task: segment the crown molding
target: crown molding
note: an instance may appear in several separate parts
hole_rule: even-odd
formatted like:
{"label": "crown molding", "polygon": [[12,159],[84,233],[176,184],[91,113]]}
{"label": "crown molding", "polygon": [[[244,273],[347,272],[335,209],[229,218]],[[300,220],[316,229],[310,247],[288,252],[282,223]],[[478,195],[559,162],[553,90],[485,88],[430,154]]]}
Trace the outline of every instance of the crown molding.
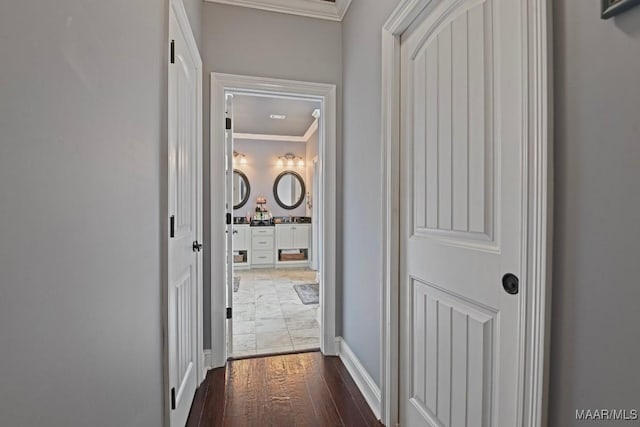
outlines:
{"label": "crown molding", "polygon": [[300,136],[279,135],[265,134],[241,133],[233,132],[233,138],[236,139],[256,140],[265,141],[275,141],[298,142],[305,142],[304,137]]}
{"label": "crown molding", "polygon": [[210,2],[245,7],[263,10],[283,13],[303,16],[334,21],[342,21],[352,0],[336,0],[332,2],[321,0],[204,0]]}
{"label": "crown molding", "polygon": [[318,119],[316,118],[312,123],[305,133],[303,137],[304,141],[307,142],[310,138],[318,129]]}
{"label": "crown molding", "polygon": [[274,141],[297,142],[308,142],[309,138],[318,130],[318,121],[319,120],[315,119],[307,130],[303,136],[280,135],[266,134],[241,133],[235,132],[233,134],[234,139],[260,140],[265,141]]}

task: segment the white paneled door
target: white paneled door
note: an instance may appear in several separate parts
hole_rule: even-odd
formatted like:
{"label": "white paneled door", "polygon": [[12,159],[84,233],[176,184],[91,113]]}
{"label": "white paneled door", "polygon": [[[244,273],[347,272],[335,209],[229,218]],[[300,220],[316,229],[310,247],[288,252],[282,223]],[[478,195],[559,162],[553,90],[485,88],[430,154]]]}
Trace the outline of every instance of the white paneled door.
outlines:
{"label": "white paneled door", "polygon": [[[225,225],[225,271],[226,307],[228,312],[233,310],[233,276],[234,272],[233,257],[233,233],[238,231],[233,229],[233,225],[234,199],[233,194],[234,190],[233,169],[234,154],[233,135],[233,94],[227,93],[225,96],[225,191],[225,214],[226,218]],[[227,355],[233,355],[233,324],[232,317],[227,313],[226,333],[227,341]]]}
{"label": "white paneled door", "polygon": [[201,246],[198,240],[201,217],[198,194],[200,185],[197,179],[199,170],[197,112],[199,76],[195,58],[189,52],[182,27],[172,12],[170,19],[170,32],[172,40],[169,76],[168,158],[170,233],[168,248],[169,269],[168,274],[168,339],[169,361],[170,413],[171,426],[185,426],[198,381],[198,312],[197,301],[198,289],[202,286],[201,267]]}
{"label": "white paneled door", "polygon": [[523,2],[512,0],[433,0],[401,38],[401,263],[400,267],[401,331],[400,425],[410,427],[433,426],[489,426],[512,427],[520,425],[521,410],[518,406],[522,364],[520,325],[522,317],[518,278],[523,276],[524,190],[526,172],[523,154],[525,140],[523,82],[526,77],[523,50]]}

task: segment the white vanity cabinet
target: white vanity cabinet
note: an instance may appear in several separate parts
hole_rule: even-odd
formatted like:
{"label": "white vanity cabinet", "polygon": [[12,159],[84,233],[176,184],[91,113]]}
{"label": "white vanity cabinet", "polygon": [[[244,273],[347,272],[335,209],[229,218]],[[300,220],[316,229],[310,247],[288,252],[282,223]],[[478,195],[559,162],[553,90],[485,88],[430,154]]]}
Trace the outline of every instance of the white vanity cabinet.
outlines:
{"label": "white vanity cabinet", "polygon": [[274,227],[270,226],[265,226],[263,227],[251,227],[251,266],[254,268],[262,268],[273,267],[274,263]]}
{"label": "white vanity cabinet", "polygon": [[276,224],[275,229],[275,263],[277,267],[294,266],[298,267],[303,266],[308,266],[309,262],[309,255],[311,228],[311,224],[299,224]]}
{"label": "white vanity cabinet", "polygon": [[234,268],[248,268],[251,263],[251,230],[249,225],[241,224],[233,224],[233,241],[232,243],[233,255]]}

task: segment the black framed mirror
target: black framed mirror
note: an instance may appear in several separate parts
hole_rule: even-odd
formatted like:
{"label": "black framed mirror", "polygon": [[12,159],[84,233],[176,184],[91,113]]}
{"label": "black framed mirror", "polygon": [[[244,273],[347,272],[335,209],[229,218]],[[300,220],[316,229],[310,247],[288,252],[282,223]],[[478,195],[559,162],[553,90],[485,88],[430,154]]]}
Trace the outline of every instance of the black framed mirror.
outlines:
{"label": "black framed mirror", "polygon": [[236,209],[242,208],[247,202],[249,198],[251,189],[249,181],[246,175],[242,172],[240,170],[234,169],[233,174],[233,208]]}
{"label": "black framed mirror", "polygon": [[292,171],[284,171],[277,176],[274,183],[273,190],[274,196],[277,204],[284,209],[291,210],[300,206],[304,200],[305,190],[306,192],[304,181],[299,173]]}

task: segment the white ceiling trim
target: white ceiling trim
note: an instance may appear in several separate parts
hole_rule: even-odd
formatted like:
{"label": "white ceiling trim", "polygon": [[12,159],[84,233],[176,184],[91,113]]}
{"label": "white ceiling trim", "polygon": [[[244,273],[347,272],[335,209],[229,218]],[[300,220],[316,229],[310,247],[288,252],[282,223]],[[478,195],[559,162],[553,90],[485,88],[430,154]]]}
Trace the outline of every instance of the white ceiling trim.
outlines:
{"label": "white ceiling trim", "polygon": [[318,127],[318,119],[316,118],[312,123],[308,129],[305,133],[303,137],[305,141],[308,141],[313,134],[317,131]]}
{"label": "white ceiling trim", "polygon": [[205,0],[209,2],[227,4],[289,14],[311,17],[321,19],[336,21],[342,21],[352,0],[337,0],[333,2],[318,0]]}
{"label": "white ceiling trim", "polygon": [[234,139],[258,140],[267,141],[274,141],[297,142],[307,142],[313,134],[317,131],[318,127],[318,119],[315,119],[307,130],[303,136],[278,135],[268,134],[239,133],[235,132],[233,134]]}
{"label": "white ceiling trim", "polygon": [[259,140],[264,141],[276,141],[299,142],[304,142],[306,141],[303,136],[276,135],[268,134],[237,133],[234,132],[233,136],[235,140],[236,139]]}

